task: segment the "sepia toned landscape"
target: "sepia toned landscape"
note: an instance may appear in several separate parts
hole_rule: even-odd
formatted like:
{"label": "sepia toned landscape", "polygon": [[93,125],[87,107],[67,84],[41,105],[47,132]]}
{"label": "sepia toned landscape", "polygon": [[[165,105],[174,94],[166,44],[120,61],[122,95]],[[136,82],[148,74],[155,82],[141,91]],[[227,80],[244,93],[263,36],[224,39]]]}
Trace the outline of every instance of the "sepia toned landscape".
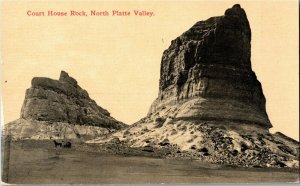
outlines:
{"label": "sepia toned landscape", "polygon": [[269,132],[273,126],[266,109],[267,98],[264,93],[264,86],[260,81],[252,67],[251,52],[252,30],[246,12],[238,3],[223,11],[224,15],[216,15],[205,20],[197,21],[194,25],[172,40],[168,48],[162,51],[158,87],[158,96],[149,107],[148,113],[136,122],[127,123],[112,116],[109,109],[97,103],[72,74],[63,69],[56,73],[60,75],[55,79],[47,77],[33,77],[30,86],[26,91],[19,119],[10,122],[5,125],[2,138],[3,162],[2,182],[17,184],[55,184],[60,183],[81,184],[128,183],[266,183],[299,182],[299,142],[280,131]]}

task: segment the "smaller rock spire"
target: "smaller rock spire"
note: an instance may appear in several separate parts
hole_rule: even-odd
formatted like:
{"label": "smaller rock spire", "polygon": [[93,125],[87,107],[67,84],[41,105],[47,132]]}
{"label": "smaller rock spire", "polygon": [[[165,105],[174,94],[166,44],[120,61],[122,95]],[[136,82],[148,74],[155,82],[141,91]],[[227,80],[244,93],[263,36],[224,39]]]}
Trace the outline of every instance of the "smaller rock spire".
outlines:
{"label": "smaller rock spire", "polygon": [[68,75],[68,73],[62,70],[60,76],[59,81],[63,81],[71,84],[74,86],[78,85],[77,84],[77,81],[73,78]]}

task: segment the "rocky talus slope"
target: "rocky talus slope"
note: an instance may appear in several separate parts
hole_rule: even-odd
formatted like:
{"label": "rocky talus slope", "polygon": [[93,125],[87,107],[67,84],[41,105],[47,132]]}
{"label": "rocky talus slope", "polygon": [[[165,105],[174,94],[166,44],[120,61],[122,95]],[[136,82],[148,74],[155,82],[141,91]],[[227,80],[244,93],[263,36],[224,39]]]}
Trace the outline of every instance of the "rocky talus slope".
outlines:
{"label": "rocky talus slope", "polygon": [[29,139],[36,140],[62,139],[70,139],[73,141],[85,141],[100,137],[117,130],[108,128],[89,125],[84,125],[72,124],[64,122],[57,122],[41,121],[33,120],[19,119],[7,124],[6,129],[6,135],[10,136],[12,140],[25,140]]}
{"label": "rocky talus slope", "polygon": [[31,88],[27,89],[24,102],[21,111],[21,118],[6,125],[7,131],[15,138],[37,138],[41,139],[58,138],[79,138],[83,136],[98,137],[98,133],[107,133],[108,131],[117,130],[126,127],[126,125],[110,116],[110,113],[105,109],[97,105],[95,101],[90,98],[86,90],[82,89],[74,78],[70,77],[66,72],[62,71],[59,80],[54,80],[49,78],[39,77],[33,78],[31,84],[32,84]]}
{"label": "rocky talus slope", "polygon": [[145,148],[152,152],[167,149],[165,157],[192,158],[214,163],[242,166],[281,167],[299,167],[299,142],[289,138],[280,133],[271,134],[268,129],[272,126],[268,118],[265,107],[266,100],[263,93],[261,85],[251,67],[251,31],[245,11],[238,4],[225,11],[225,15],[198,22],[188,30],[171,42],[170,47],[165,51],[162,56],[158,97],[151,106],[147,116],[131,126],[111,134],[108,138],[98,138],[87,142],[104,144],[115,143],[126,145],[130,147]]}

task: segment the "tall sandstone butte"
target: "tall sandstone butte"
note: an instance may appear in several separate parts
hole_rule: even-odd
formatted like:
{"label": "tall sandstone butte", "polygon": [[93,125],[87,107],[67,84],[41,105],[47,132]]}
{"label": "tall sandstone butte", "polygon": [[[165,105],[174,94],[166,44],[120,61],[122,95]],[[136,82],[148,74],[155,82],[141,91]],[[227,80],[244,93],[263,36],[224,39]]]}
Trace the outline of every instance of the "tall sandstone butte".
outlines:
{"label": "tall sandstone butte", "polygon": [[[118,139],[123,144],[127,144],[131,147],[139,147],[148,152],[156,154],[162,153],[162,156],[180,158],[196,159],[206,162],[247,167],[299,167],[299,142],[292,139],[280,133],[271,134],[268,129],[272,126],[268,118],[265,107],[265,99],[261,85],[251,67],[251,30],[244,10],[238,4],[225,11],[225,15],[198,22],[194,26],[171,42],[170,46],[163,54],[161,64],[159,95],[150,108],[148,115],[129,127],[112,133],[107,139],[113,143]],[[103,143],[100,138],[95,140],[90,140],[89,143]]]}
{"label": "tall sandstone butte", "polygon": [[82,89],[74,78],[70,77],[65,71],[61,71],[59,80],[54,80],[49,78],[39,77],[33,78],[31,84],[32,84],[31,88],[27,89],[25,99],[21,111],[21,119],[55,122],[63,122],[72,124],[89,125],[107,128],[118,129],[127,126],[111,117],[109,112],[96,104],[96,102],[90,98],[86,90]]}
{"label": "tall sandstone butte", "polygon": [[265,99],[261,85],[251,67],[251,31],[245,11],[238,4],[226,10],[224,16],[212,17],[204,21],[199,21],[187,31],[172,41],[168,49],[164,51],[162,58],[161,65],[159,87],[159,95],[150,108],[149,115],[156,113],[166,108],[181,104],[194,99],[193,105],[178,113],[175,117],[182,120],[220,121],[224,122],[249,124],[263,128],[268,129],[272,126],[268,118],[265,107]]}

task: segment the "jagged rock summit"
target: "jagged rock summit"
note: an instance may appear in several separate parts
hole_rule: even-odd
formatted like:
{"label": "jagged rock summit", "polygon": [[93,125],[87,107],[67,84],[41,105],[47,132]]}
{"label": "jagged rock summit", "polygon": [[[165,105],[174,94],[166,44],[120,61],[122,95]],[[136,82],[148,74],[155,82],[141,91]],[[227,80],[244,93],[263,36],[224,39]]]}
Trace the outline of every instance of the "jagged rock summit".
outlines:
{"label": "jagged rock summit", "polygon": [[31,88],[27,89],[25,98],[21,112],[21,118],[26,119],[30,119],[42,121],[49,121],[64,122],[76,124],[99,126],[109,128],[119,129],[123,127],[123,123],[118,121],[111,117],[109,112],[96,104],[96,102],[90,98],[86,90],[83,89],[78,85],[76,80],[68,75],[65,71],[61,71],[59,80],[54,80],[49,78],[39,77],[33,78],[31,84],[32,84]]}
{"label": "jagged rock summit", "polygon": [[82,89],[74,78],[70,77],[67,72],[61,71],[59,81],[44,77],[33,77],[30,88],[26,90],[25,99],[21,111],[20,119],[9,124],[10,132],[20,137],[29,136],[38,136],[35,138],[56,138],[54,137],[64,138],[67,136],[74,138],[84,135],[88,135],[91,137],[99,136],[102,132],[98,131],[105,131],[104,134],[111,130],[117,130],[125,127],[126,125],[110,116],[110,113],[105,109],[97,105],[95,101],[90,98],[86,90]]}
{"label": "jagged rock summit", "polygon": [[235,123],[252,124],[267,129],[272,126],[268,118],[265,107],[265,99],[261,85],[251,67],[251,31],[245,11],[239,5],[235,5],[226,11],[224,16],[210,18],[205,21],[199,21],[187,31],[173,41],[168,49],[164,51],[162,58],[161,65],[159,88],[159,96],[152,105],[148,114],[153,114],[167,107],[184,103],[194,99],[193,104],[187,109],[177,114],[176,119],[188,120],[192,119],[206,121],[225,121],[229,123]]}
{"label": "jagged rock summit", "polygon": [[299,143],[279,133],[271,134],[268,129],[272,126],[268,118],[265,107],[265,99],[261,85],[251,67],[251,31],[245,11],[239,5],[235,5],[227,10],[223,16],[209,18],[205,21],[199,21],[187,31],[172,41],[168,49],[164,51],[161,62],[159,89],[159,95],[152,105],[147,116],[129,127],[115,132],[107,139],[101,138],[89,141],[86,143],[101,143],[118,141],[123,144],[153,152],[164,151],[166,157],[191,158],[219,164],[227,164],[247,167],[251,166],[266,167],[299,167]]}

